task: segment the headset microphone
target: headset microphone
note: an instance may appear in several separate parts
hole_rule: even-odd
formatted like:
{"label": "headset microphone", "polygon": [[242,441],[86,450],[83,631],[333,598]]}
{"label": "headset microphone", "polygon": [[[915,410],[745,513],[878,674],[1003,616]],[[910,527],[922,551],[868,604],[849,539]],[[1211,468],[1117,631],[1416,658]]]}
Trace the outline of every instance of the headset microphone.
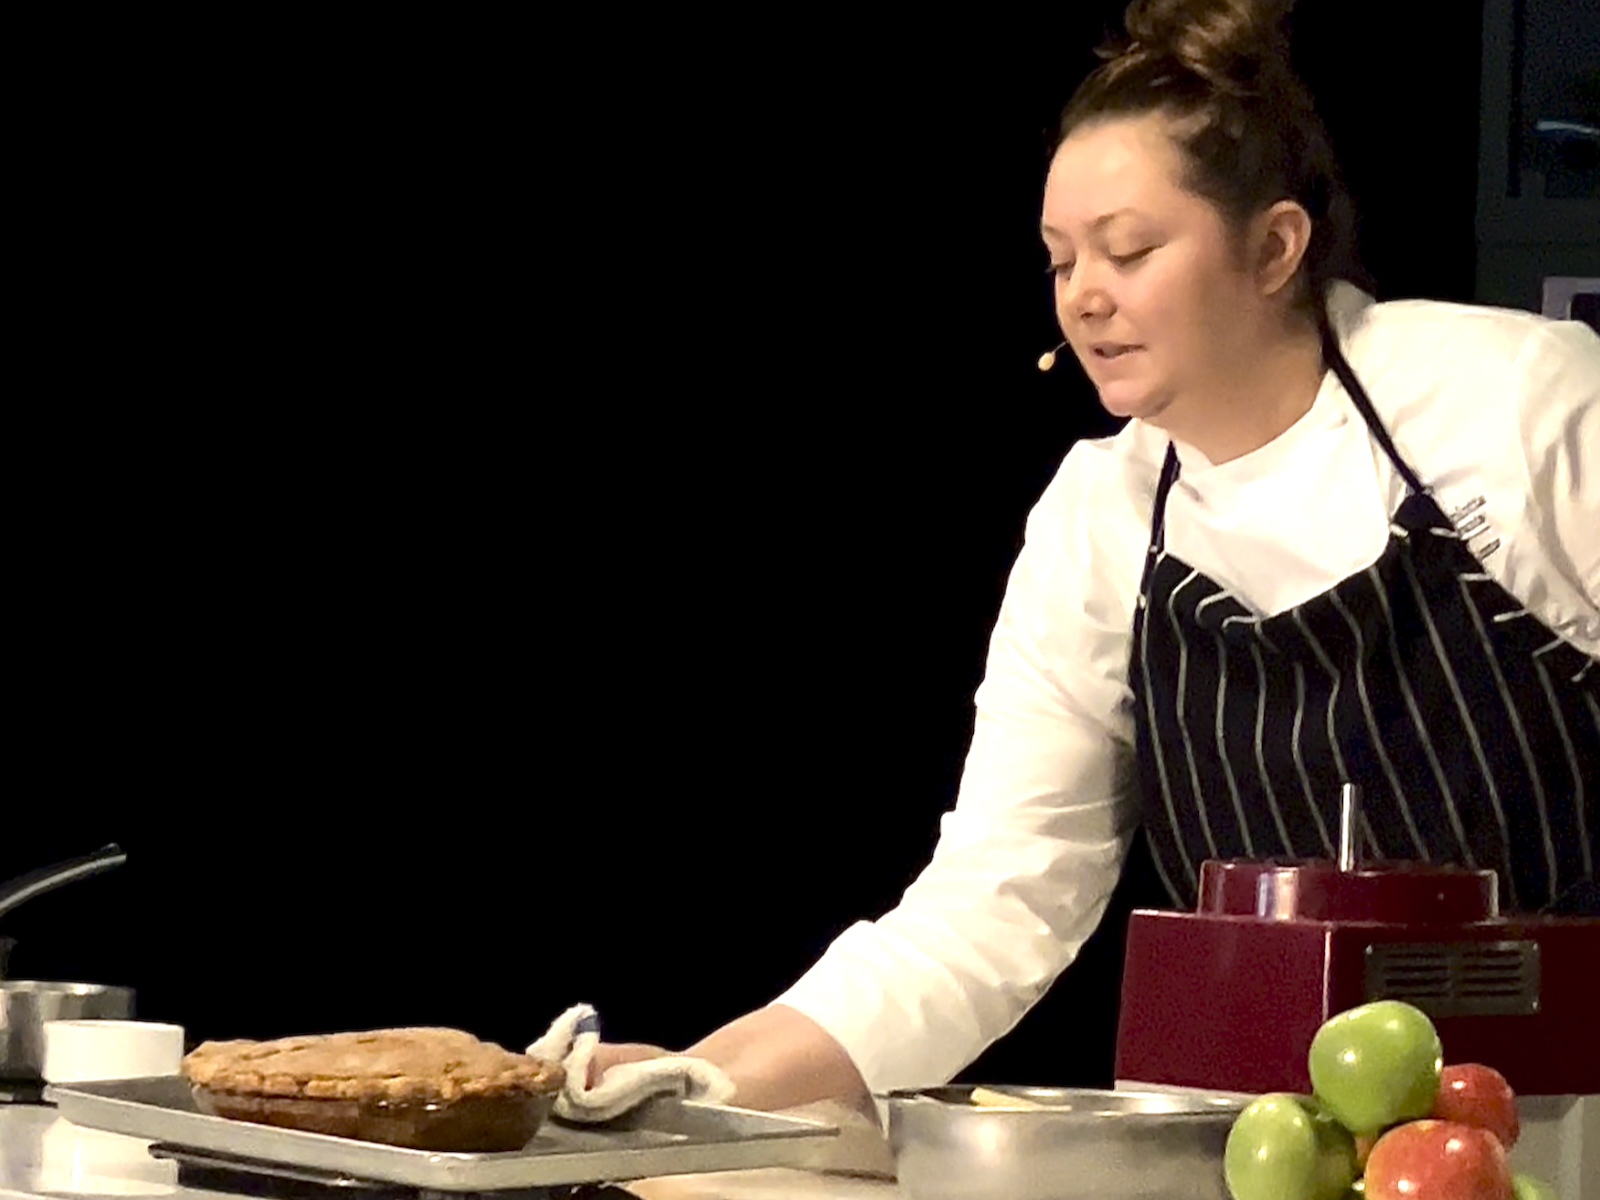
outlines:
{"label": "headset microphone", "polygon": [[1058,351],[1068,344],[1064,339],[1057,346],[1041,355],[1037,361],[1037,367],[1042,372],[1049,372],[1055,365]]}

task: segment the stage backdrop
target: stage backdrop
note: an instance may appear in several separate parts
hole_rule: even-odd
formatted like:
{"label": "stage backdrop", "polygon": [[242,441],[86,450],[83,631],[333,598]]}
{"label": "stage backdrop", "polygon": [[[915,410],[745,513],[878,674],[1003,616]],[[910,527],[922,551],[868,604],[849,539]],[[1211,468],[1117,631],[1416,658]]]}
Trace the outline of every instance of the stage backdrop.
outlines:
{"label": "stage backdrop", "polygon": [[[66,83],[25,175],[50,262],[34,304],[43,373],[21,389],[46,416],[39,436],[14,443],[13,702],[0,877],[119,841],[128,865],[7,914],[13,975],[133,984],[142,1015],[184,1023],[194,1039],[406,1024],[457,1025],[520,1048],[569,1002],[598,1004],[612,1036],[680,1046],[779,993],[845,926],[890,907],[928,856],[957,786],[988,638],[1028,511],[1075,439],[1114,431],[1072,361],[1041,377],[1033,360],[1056,341],[1036,220],[1051,125],[1121,6],[1099,2],[1024,29],[945,22],[728,27],[689,17],[528,31],[466,26],[270,31],[271,55],[220,38],[202,62],[146,55],[103,76],[62,52]],[[1366,255],[1385,296],[1471,299],[1479,38],[1477,6],[1303,0],[1296,50],[1361,204]],[[1114,921],[1041,1007],[974,1072],[994,1081],[1108,1081],[1118,928]],[[88,62],[118,64],[114,37],[97,36]]]}

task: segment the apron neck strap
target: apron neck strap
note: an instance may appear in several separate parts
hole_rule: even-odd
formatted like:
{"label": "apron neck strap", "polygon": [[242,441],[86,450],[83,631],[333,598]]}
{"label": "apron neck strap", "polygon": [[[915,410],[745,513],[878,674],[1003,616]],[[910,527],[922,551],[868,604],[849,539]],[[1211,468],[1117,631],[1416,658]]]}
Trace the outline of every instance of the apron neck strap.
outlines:
{"label": "apron neck strap", "polygon": [[1378,417],[1370,399],[1343,355],[1325,308],[1318,307],[1318,323],[1321,334],[1324,360],[1333,371],[1365,421],[1371,434],[1385,453],[1412,493],[1421,494],[1427,491],[1417,475],[1400,455],[1389,434]]}
{"label": "apron neck strap", "polygon": [[1152,511],[1152,523],[1151,543],[1145,571],[1146,577],[1164,545],[1164,523],[1166,504],[1169,493],[1179,474],[1179,461],[1174,444],[1169,440],[1157,488]]}

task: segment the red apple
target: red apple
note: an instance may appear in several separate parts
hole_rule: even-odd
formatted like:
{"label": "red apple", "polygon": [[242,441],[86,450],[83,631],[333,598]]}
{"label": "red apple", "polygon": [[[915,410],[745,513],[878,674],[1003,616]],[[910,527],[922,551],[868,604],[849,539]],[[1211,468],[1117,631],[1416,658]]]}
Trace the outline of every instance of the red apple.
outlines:
{"label": "red apple", "polygon": [[1496,1069],[1480,1064],[1469,1063],[1444,1066],[1440,1086],[1430,1116],[1436,1119],[1466,1124],[1493,1132],[1508,1152],[1518,1140],[1520,1128],[1515,1095],[1505,1078]]}
{"label": "red apple", "polygon": [[1393,1127],[1378,1140],[1367,1161],[1365,1176],[1366,1200],[1513,1200],[1511,1177],[1504,1149],[1493,1132],[1459,1123],[1425,1119]]}

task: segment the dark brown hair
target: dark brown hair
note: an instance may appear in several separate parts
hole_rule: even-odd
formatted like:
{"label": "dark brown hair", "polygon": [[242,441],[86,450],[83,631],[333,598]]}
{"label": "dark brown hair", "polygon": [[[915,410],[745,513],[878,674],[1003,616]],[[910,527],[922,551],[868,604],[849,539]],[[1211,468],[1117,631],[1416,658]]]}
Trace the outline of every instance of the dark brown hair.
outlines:
{"label": "dark brown hair", "polygon": [[1312,234],[1297,275],[1295,305],[1326,328],[1325,293],[1329,282],[1342,278],[1372,291],[1372,282],[1358,259],[1354,207],[1341,179],[1325,127],[1315,111],[1310,92],[1291,67],[1285,22],[1294,0],[1132,0],[1125,13],[1127,36],[1099,48],[1104,62],[1078,88],[1062,115],[1055,146],[1081,126],[1105,118],[1160,113],[1174,119],[1173,136],[1185,162],[1184,188],[1214,204],[1236,235],[1253,216],[1281,199],[1298,201],[1312,219]]}

